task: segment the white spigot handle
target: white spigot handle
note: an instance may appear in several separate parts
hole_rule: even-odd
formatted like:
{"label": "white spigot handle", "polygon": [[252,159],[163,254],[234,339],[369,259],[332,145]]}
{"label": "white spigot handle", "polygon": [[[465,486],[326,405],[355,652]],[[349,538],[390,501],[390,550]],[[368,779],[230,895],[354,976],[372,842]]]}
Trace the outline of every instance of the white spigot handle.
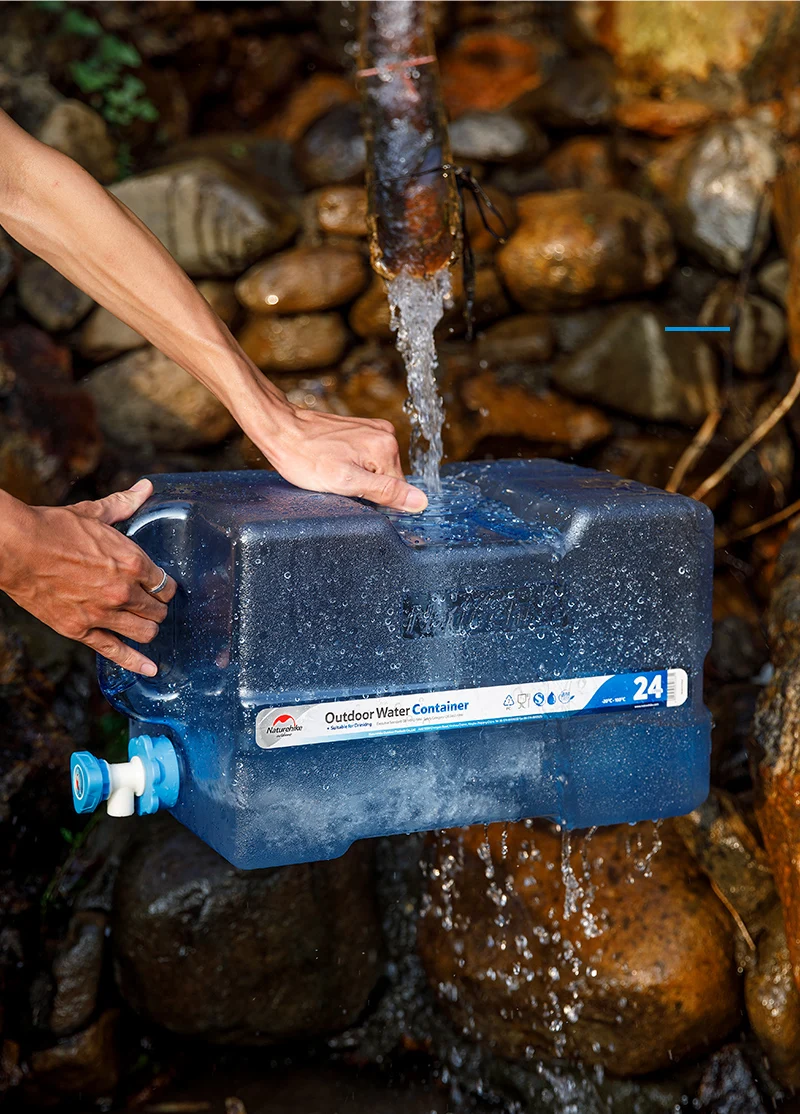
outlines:
{"label": "white spigot handle", "polygon": [[125,763],[109,764],[110,790],[107,802],[108,815],[117,817],[133,816],[135,809],[134,802],[135,796],[140,796],[145,792],[146,778],[144,766],[139,757],[135,757]]}

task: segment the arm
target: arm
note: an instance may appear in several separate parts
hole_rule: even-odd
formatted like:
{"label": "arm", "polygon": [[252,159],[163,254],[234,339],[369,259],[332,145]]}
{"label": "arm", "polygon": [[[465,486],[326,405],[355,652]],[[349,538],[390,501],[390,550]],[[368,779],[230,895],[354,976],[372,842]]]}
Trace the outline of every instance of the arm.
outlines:
{"label": "arm", "polygon": [[41,257],[203,383],[216,395],[274,466],[288,481],[309,489],[365,497],[377,503],[411,511],[422,511],[427,503],[423,493],[404,482],[394,430],[389,422],[336,416],[299,410],[254,366],[181,269],[146,227],[73,161],[33,139],[0,110],[0,224],[21,244]]}

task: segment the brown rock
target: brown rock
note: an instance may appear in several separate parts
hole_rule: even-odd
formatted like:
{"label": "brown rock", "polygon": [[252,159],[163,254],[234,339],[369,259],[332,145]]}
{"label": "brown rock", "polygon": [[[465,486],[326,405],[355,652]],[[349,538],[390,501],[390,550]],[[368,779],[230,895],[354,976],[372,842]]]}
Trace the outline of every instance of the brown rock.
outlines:
{"label": "brown rock", "polygon": [[102,183],[112,182],[117,177],[117,162],[115,146],[109,134],[105,120],[93,109],[81,101],[66,99],[55,105],[38,128],[36,136],[40,141],[70,157]]}
{"label": "brown rock", "polygon": [[533,43],[503,31],[480,29],[464,33],[452,48],[441,56],[442,95],[450,119],[454,120],[471,109],[490,112],[502,110],[541,83],[538,52]]}
{"label": "brown rock", "polygon": [[569,139],[545,158],[544,168],[556,190],[575,189],[587,191],[601,191],[615,188],[619,183],[609,140],[604,137],[578,136]]}
{"label": "brown rock", "polygon": [[575,308],[595,302],[622,297],[656,287],[664,278],[675,260],[670,231],[665,219],[651,204],[622,190],[609,190],[594,194],[577,190],[568,190],[547,194],[529,195],[518,199],[520,226],[497,255],[498,267],[513,297],[527,310]]}
{"label": "brown rock", "polygon": [[491,231],[485,227],[481,214],[474,196],[466,190],[464,197],[467,231],[473,251],[477,254],[494,252],[499,246],[498,236],[509,237],[518,224],[515,200],[501,189],[489,185],[483,187],[485,192],[497,213],[493,213],[484,206],[484,214]]}
{"label": "brown rock", "polygon": [[785,308],[787,303],[789,276],[789,265],[788,260],[778,259],[761,267],[756,278],[761,290],[777,303]]}
{"label": "brown rock", "polygon": [[478,340],[479,357],[493,367],[539,362],[547,360],[553,353],[555,342],[552,326],[548,318],[542,315],[522,314],[513,316],[492,325],[483,332]]}
{"label": "brown rock", "polygon": [[362,292],[368,281],[368,267],[364,258],[358,251],[327,245],[316,247],[298,247],[279,254],[251,268],[236,284],[236,293],[241,304],[255,313],[280,314],[306,313],[333,308],[351,300]]}
{"label": "brown rock", "polygon": [[307,183],[312,186],[321,186],[356,183],[363,178],[366,156],[365,141],[361,127],[360,112],[357,104],[342,104],[330,110],[313,123],[295,147],[295,156],[298,169]]}
{"label": "brown rock", "polygon": [[631,97],[616,106],[615,115],[617,122],[624,127],[659,137],[671,137],[700,128],[711,121],[714,115],[712,107],[705,103],[687,98],[680,98],[670,101],[662,101],[654,98],[640,97]]}
{"label": "brown rock", "polygon": [[620,477],[661,488],[665,487],[680,456],[689,443],[687,434],[665,428],[657,433],[642,433],[616,436],[602,446],[600,451],[592,460],[592,466],[601,471],[608,471]]}
{"label": "brown rock", "polygon": [[147,446],[162,450],[185,451],[219,443],[234,427],[234,421],[224,406],[201,383],[153,347],[147,347],[99,367],[86,378],[85,386],[95,403],[101,427],[108,437],[119,444],[137,447]]}
{"label": "brown rock", "polygon": [[295,232],[298,223],[293,214],[270,194],[240,179],[224,166],[209,159],[200,158],[175,165],[157,169],[128,179],[114,186],[112,192],[138,216],[162,242],[182,267],[193,276],[234,276],[256,259],[285,245]]}
{"label": "brown rock", "polygon": [[172,1032],[222,1044],[264,1045],[340,1031],[357,1020],[379,976],[382,941],[372,890],[372,847],[367,841],[355,845],[340,859],[273,869],[241,871],[234,868],[169,816],[151,825],[149,833],[124,860],[116,887],[113,937],[117,980],[123,998],[146,1020]]}
{"label": "brown rock", "polygon": [[53,975],[55,990],[49,1026],[55,1036],[60,1037],[76,1032],[89,1022],[96,1009],[103,967],[105,938],[107,923],[104,914],[92,912],[77,912],[71,919],[67,935],[53,963]]}
{"label": "brown rock", "polygon": [[777,230],[788,264],[788,274],[785,302],[790,353],[796,365],[800,359],[800,146],[793,145],[786,150],[784,165],[776,180],[774,190],[774,201]]}
{"label": "brown rock", "polygon": [[110,1010],[103,1014],[96,1023],[84,1031],[67,1038],[51,1048],[34,1052],[30,1061],[33,1074],[31,1090],[35,1094],[49,1097],[67,1095],[97,1098],[111,1095],[116,1087],[119,1076],[119,1060],[116,1039],[118,1024],[118,1011]]}
{"label": "brown rock", "polygon": [[[717,285],[707,299],[698,318],[698,325],[733,327],[735,318],[735,328],[733,336],[733,360],[735,367],[745,375],[758,376],[763,375],[774,361],[784,342],[786,331],[784,314],[772,302],[753,294],[745,294],[736,313],[735,308],[737,285],[734,280],[725,280]],[[716,342],[718,347],[724,350],[729,346],[729,337],[721,335]],[[712,333],[711,341],[716,339]]]}
{"label": "brown rock", "polygon": [[263,370],[289,373],[334,365],[342,358],[348,342],[348,332],[340,316],[335,313],[309,314],[292,317],[252,316],[245,325],[238,339],[246,354]]}
{"label": "brown rock", "polygon": [[533,112],[541,123],[550,128],[587,130],[606,126],[612,122],[615,96],[613,67],[608,58],[598,52],[587,56],[567,59],[555,68],[548,80],[532,93],[525,97],[519,107]]}
{"label": "brown rock", "polygon": [[197,289],[224,324],[231,327],[241,310],[235,293],[235,283],[212,279],[205,279],[197,283]]}
{"label": "brown rock", "polygon": [[318,224],[322,231],[334,235],[358,237],[367,237],[367,209],[366,190],[360,186],[332,186],[319,191],[316,197],[316,212]]}
{"label": "brown rock", "polygon": [[784,1086],[792,1088],[800,1087],[800,994],[792,976],[792,967],[780,905],[773,907],[757,945],[756,961],[747,971],[745,977],[745,1001],[749,1021],[768,1059],[770,1069]]}
{"label": "brown rock", "polygon": [[272,34],[232,35],[227,62],[230,72],[235,75],[232,92],[235,111],[240,118],[246,120],[262,118],[275,99],[291,83],[303,62],[303,56],[296,37],[274,32]]}
{"label": "brown rock", "polygon": [[45,261],[37,258],[30,258],[23,263],[17,282],[17,288],[21,302],[26,311],[44,328],[50,332],[60,332],[70,329],[86,316],[94,304],[93,299],[74,285]]}
{"label": "brown rock", "polygon": [[472,110],[461,115],[450,125],[449,132],[453,155],[457,158],[482,162],[509,162],[517,160],[536,161],[547,151],[549,145],[545,134],[532,120],[508,111],[491,112]]}
{"label": "brown rock", "polygon": [[[599,1065],[620,1076],[648,1073],[699,1052],[720,1039],[739,1021],[740,1009],[732,921],[668,822],[661,829],[663,845],[644,870],[645,852],[653,840],[652,825],[603,827],[582,850],[574,846],[569,861],[574,873],[571,910],[557,867],[562,851],[561,841],[548,825],[530,821],[509,825],[491,825],[486,838],[483,828],[449,831],[435,839],[427,902],[418,933],[418,949],[442,1009],[469,1037],[490,1044],[501,1057],[521,1060],[539,1051]],[[638,839],[641,849],[631,857],[628,850]]]}
{"label": "brown rock", "polygon": [[315,121],[336,106],[358,101],[358,93],[352,84],[339,75],[327,73],[316,73],[311,76],[291,94],[283,108],[268,125],[266,129],[267,133],[292,143],[297,142]]}
{"label": "brown rock", "polygon": [[214,163],[223,165],[240,180],[254,185],[260,193],[264,191],[278,198],[290,197],[303,193],[303,186],[294,167],[293,147],[285,141],[272,137],[249,132],[227,130],[219,133],[204,133],[183,140],[160,151],[153,151],[149,156],[152,165],[168,167],[200,159],[211,159]]}

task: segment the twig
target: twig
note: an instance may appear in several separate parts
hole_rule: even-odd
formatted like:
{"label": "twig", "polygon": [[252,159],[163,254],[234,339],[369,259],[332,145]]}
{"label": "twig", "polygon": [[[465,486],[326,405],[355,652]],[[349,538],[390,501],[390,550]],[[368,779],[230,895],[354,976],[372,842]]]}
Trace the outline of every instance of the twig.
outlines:
{"label": "twig", "polygon": [[774,409],[739,446],[690,496],[700,501],[721,482],[747,453],[764,439],[767,435],[792,407],[800,395],[800,370],[798,370],[790,389]]}
{"label": "twig", "polygon": [[800,513],[800,499],[768,517],[727,537],[723,535],[715,544],[716,548],[724,548],[731,543],[744,540],[772,527]]}
{"label": "twig", "polygon": [[713,878],[709,877],[709,881],[712,889],[715,894],[725,907],[735,922],[747,945],[751,952],[755,952],[756,948],[754,941],[740,915],[731,902],[720,888]]}
{"label": "twig", "polygon": [[722,416],[721,408],[715,408],[708,415],[690,444],[684,451],[675,466],[665,489],[668,492],[675,493],[679,490],[687,474],[700,458],[708,445],[718,426]]}

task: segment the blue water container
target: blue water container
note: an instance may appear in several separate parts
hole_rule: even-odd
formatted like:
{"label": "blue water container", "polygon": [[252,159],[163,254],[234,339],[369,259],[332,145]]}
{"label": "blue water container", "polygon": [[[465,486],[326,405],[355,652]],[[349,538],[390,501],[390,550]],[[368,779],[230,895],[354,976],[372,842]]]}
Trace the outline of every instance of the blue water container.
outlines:
{"label": "blue water container", "polygon": [[452,465],[444,471],[443,491],[421,517],[387,513],[357,500],[302,491],[266,472],[154,476],[155,494],[127,525],[127,531],[180,585],[169,615],[149,650],[160,667],[155,679],[140,678],[100,661],[101,684],[108,699],[132,721],[130,763],[113,766],[84,753],[73,757],[72,782],[78,810],[89,811],[105,798],[118,814],[166,809],[236,866],[252,869],[340,856],[358,838],[540,815],[576,828],[687,813],[702,802],[708,791],[710,721],[702,700],[702,667],[711,636],[712,516],[703,504],[612,476],[543,459]]}

